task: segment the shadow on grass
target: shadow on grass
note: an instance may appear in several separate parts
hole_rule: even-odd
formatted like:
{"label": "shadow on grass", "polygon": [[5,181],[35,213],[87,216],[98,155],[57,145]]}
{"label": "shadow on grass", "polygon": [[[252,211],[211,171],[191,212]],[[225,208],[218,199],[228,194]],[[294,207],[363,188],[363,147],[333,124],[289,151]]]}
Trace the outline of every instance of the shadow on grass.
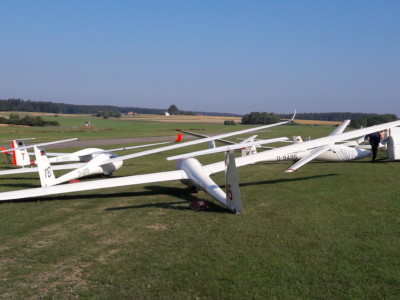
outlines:
{"label": "shadow on grass", "polygon": [[[114,207],[104,209],[107,211],[123,210],[132,209],[138,209],[152,207],[157,207],[165,209],[180,210],[188,210],[190,202],[201,200],[197,197],[186,188],[182,188],[159,186],[147,186],[144,188],[148,189],[147,195],[168,195],[173,196],[182,200],[183,201],[171,202],[165,202],[142,204],[125,206],[121,207]],[[218,205],[208,201],[208,212],[219,213],[231,213],[227,209]],[[199,192],[200,197],[206,194]]]}
{"label": "shadow on grass", "polygon": [[240,186],[246,186],[259,185],[284,183],[289,182],[293,182],[307,180],[319,178],[329,177],[334,176],[338,176],[338,174],[326,174],[324,175],[319,175],[303,177],[291,178],[284,179],[270,180],[261,181],[245,183],[241,183]]}
{"label": "shadow on grass", "polygon": [[393,161],[386,158],[377,158],[374,163],[370,158],[366,158],[366,159],[357,160],[341,161],[340,162],[336,161],[312,161],[311,164],[335,164],[339,163],[352,164],[361,164],[378,163],[383,164],[392,163]]}
{"label": "shadow on grass", "polygon": [[[2,182],[1,186],[6,187],[23,188],[37,188],[41,186],[39,185],[37,184],[39,183],[31,183],[33,184],[27,183],[13,183],[3,184]],[[22,179],[20,178],[15,178],[15,180],[19,181]]]}
{"label": "shadow on grass", "polygon": [[[38,198],[31,198],[16,200],[2,201],[1,203],[11,203],[15,202],[22,203],[56,201],[83,200],[98,199],[98,198],[107,199],[124,198],[128,197],[133,199],[139,197],[144,197],[164,195],[174,196],[182,201],[164,202],[152,203],[133,205],[121,207],[122,206],[103,209],[107,211],[133,209],[138,209],[152,207],[156,207],[175,210],[189,210],[189,205],[191,202],[200,200],[207,194],[200,192],[198,197],[189,191],[186,187],[182,188],[159,186],[145,186],[146,191],[115,193],[94,193],[86,195],[72,195],[50,196]],[[208,212],[221,213],[230,213],[228,210],[212,202],[208,201]]]}

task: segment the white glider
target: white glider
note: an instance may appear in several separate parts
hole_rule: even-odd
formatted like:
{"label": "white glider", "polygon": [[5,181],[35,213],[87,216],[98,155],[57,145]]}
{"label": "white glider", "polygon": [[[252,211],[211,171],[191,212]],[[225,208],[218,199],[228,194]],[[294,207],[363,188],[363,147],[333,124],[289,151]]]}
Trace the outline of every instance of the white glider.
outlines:
{"label": "white glider", "polygon": [[[129,184],[127,184],[127,177],[121,178],[113,178],[111,182],[107,182],[105,185],[99,184],[92,185],[91,182],[81,182],[89,184],[88,189],[103,188],[111,185],[120,186],[132,184],[138,184],[142,183],[144,179],[152,178],[152,182],[172,180],[176,179],[187,180],[189,179],[193,186],[205,191],[231,210],[238,212],[241,210],[241,205],[235,200],[239,197],[233,190],[239,190],[239,186],[235,187],[233,183],[227,184],[228,194],[228,199],[225,194],[208,176],[204,178],[201,164],[195,159],[188,159],[180,165],[182,172],[164,172],[148,176],[144,175],[136,175],[135,180],[128,179]],[[74,177],[70,174],[80,177],[89,175],[88,164],[77,169],[56,179],[45,153],[36,148],[35,150],[39,173],[41,180],[42,188],[28,190],[28,194],[23,190],[8,193],[15,193],[12,199],[19,199],[33,197],[41,195],[46,195],[50,192],[57,193],[61,191],[77,188],[81,183],[76,183],[72,185],[55,185]],[[178,145],[172,145],[113,158],[94,164],[93,167],[98,168],[102,168],[106,165],[117,163],[122,163],[123,160],[142,156],[206,142],[215,138],[215,137],[182,143]],[[236,135],[243,134],[262,129],[289,123],[294,119],[295,113],[292,119],[286,121],[218,135],[217,137],[222,138]],[[233,152],[229,151],[231,159],[227,159],[228,163],[224,165],[229,181],[237,176],[232,175],[235,170],[234,166],[235,162]]]}
{"label": "white glider", "polygon": [[24,140],[32,140],[35,138],[31,138],[27,139],[21,139],[11,140],[11,149],[2,149],[1,152],[4,153],[10,153],[11,151],[13,158],[13,164],[17,166],[25,167],[26,166],[30,166],[34,165],[34,161],[31,161],[29,155],[27,151],[27,149],[32,148],[35,146],[44,146],[61,143],[64,143],[76,140],[77,138],[48,142],[41,143],[33,145],[26,146],[24,143]]}
{"label": "white glider", "polygon": [[262,140],[247,142],[246,141],[242,143],[229,145],[230,146],[224,146],[218,147],[202,150],[197,151],[180,155],[172,156],[173,157],[168,157],[167,160],[174,160],[186,158],[191,157],[195,157],[214,153],[225,152],[230,150],[243,149],[247,149],[256,146],[260,146],[260,145],[273,143],[280,142],[284,142],[290,140],[286,137],[281,137],[279,138],[275,138],[264,140]]}
{"label": "white glider", "polygon": [[[105,150],[97,148],[90,148],[84,149],[71,153],[47,153],[48,156],[56,156],[49,159],[50,163],[80,162],[87,162],[91,160],[99,154],[105,153],[111,156],[115,157],[116,155],[111,153],[119,151],[137,149],[141,148],[146,147],[168,144],[176,142],[180,142],[182,138],[181,134],[178,134],[176,140],[171,142],[164,142],[149,144],[126,147]],[[27,139],[12,140],[12,149],[3,149],[2,152],[12,152],[14,158],[13,165],[24,167],[24,166],[35,165],[35,161],[30,160],[29,154],[26,149],[32,148],[35,146],[39,147],[76,140],[76,138],[66,140],[51,142],[40,143],[40,144],[25,145],[23,141]]]}
{"label": "white glider", "polygon": [[[370,155],[370,151],[342,145],[335,145],[333,144],[329,146],[322,146],[316,149],[313,149],[286,154],[282,155],[272,156],[269,161],[288,161],[286,160],[295,161],[300,160],[291,169],[295,170],[306,163],[314,159],[325,161],[346,161],[360,159],[364,158]],[[212,153],[222,152],[225,148],[216,148],[199,151],[168,157],[167,160],[172,160],[181,159],[187,157],[195,157]],[[350,120],[346,120],[332,132],[329,136],[341,134],[350,122]],[[303,143],[301,137],[295,135],[294,140],[295,144]]]}
{"label": "white glider", "polygon": [[[52,170],[73,169],[72,171],[57,178],[53,176],[47,180],[43,180],[43,177],[40,177],[42,187],[47,187],[89,176],[102,174],[108,176],[117,170],[122,166],[124,160],[165,151],[193,145],[209,141],[209,139],[201,139],[199,140],[191,141],[157,148],[132,154],[122,156],[118,156],[109,151],[112,151],[112,150],[90,149],[86,149],[64,156],[55,158],[60,160],[58,162],[73,161],[73,157],[81,159],[90,157],[91,159],[86,164],[74,164],[75,168],[71,168],[68,164],[55,168],[51,168]],[[292,119],[286,121],[243,130],[219,135],[219,137],[224,137],[237,135],[253,131],[280,125],[285,124],[292,121],[295,116],[294,114]],[[39,167],[36,168],[0,171],[0,176],[3,175],[17,174],[40,171]],[[170,143],[170,142],[161,143],[113,149],[113,151],[131,149]],[[43,164],[49,164],[45,168],[49,168],[50,163],[54,162],[54,158],[48,159],[46,154],[46,159],[41,159]],[[181,141],[181,135],[179,134],[175,142]],[[33,147],[36,145],[32,145],[28,147]]]}
{"label": "white glider", "polygon": [[[329,146],[337,142],[351,139],[371,133],[400,125],[400,120],[392,122],[321,138],[292,145],[285,146],[271,150],[262,152],[249,156],[245,156],[234,159],[232,151],[229,152],[228,157],[225,161],[202,166],[198,160],[194,158],[188,158],[180,160],[178,170],[140,175],[135,175],[117,178],[90,181],[72,184],[12,191],[0,193],[0,201],[19,199],[40,197],[52,195],[109,188],[175,180],[180,180],[197,188],[204,191],[230,210],[234,212],[242,212],[241,203],[238,185],[234,183],[236,175],[236,167],[252,164],[262,161],[269,160],[280,155],[286,155],[300,151],[315,149],[320,147]],[[226,170],[226,188],[225,192],[210,178],[211,174]]]}
{"label": "white glider", "polygon": [[237,135],[245,134],[256,131],[281,125],[289,123],[293,121],[295,117],[296,111],[290,120],[288,120],[272,124],[260,126],[233,132],[218,135],[214,136],[186,142],[175,145],[167,146],[155,149],[144,151],[137,153],[130,154],[112,159],[105,162],[106,163],[119,161],[120,158],[125,159],[130,159],[147,155],[166,151],[176,149],[187,146],[190,146],[221,139]]}
{"label": "white glider", "polygon": [[[173,143],[181,141],[181,136],[179,133],[178,136],[174,142],[165,142],[142,145],[105,150],[96,148],[89,148],[66,154],[61,154],[60,156],[54,157],[48,159],[49,163],[54,163],[80,161],[83,163],[69,163],[53,166],[51,170],[74,170],[64,175],[57,180],[57,184],[87,176],[94,175],[103,175],[108,176],[121,167],[123,163],[120,161],[111,163],[101,164],[111,158],[119,157],[112,152],[119,151],[128,150]],[[45,146],[58,143],[76,140],[74,139],[43,143],[26,146],[21,140],[16,140],[12,143],[19,146],[18,147],[2,151],[13,151],[14,165],[25,166],[29,165],[32,166],[36,165],[36,161],[30,159],[26,149]],[[38,172],[38,167],[20,168],[0,171],[0,176],[19,174],[33,173]]]}

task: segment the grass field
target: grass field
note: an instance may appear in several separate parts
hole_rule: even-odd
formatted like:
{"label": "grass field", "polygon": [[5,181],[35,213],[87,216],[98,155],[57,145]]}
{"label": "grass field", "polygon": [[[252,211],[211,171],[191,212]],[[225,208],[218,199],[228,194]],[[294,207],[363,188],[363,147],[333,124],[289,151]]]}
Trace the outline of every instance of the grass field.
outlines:
{"label": "grass field", "polygon": [[[180,182],[153,184],[50,197],[37,201],[0,203],[0,299],[285,299],[398,299],[400,292],[400,209],[398,179],[400,164],[383,160],[374,164],[364,161],[341,163],[310,163],[296,173],[282,173],[291,163],[263,163],[238,169],[245,212],[240,215],[231,214],[203,193],[189,194]],[[174,164],[165,160],[165,153],[129,161],[113,176],[120,176],[174,169]],[[334,126],[280,126],[268,132],[261,132],[260,137],[303,135],[316,138],[329,133]],[[0,178],[0,191],[34,187],[39,185],[37,175],[24,175],[22,179],[15,176]],[[105,129],[89,137],[100,139],[112,132],[116,138],[127,134],[126,128],[137,124],[119,125],[113,120],[102,120],[95,125]],[[19,129],[18,134],[29,137],[35,134],[44,139],[46,135],[69,136],[70,124],[81,121],[60,119],[61,133],[44,132],[39,129]],[[181,123],[184,129],[202,129],[204,133],[243,129],[237,126],[223,126],[219,124]],[[207,212],[194,212],[188,209],[189,202],[200,199],[209,200],[210,207]],[[132,135],[157,134],[165,124],[152,122],[145,128],[132,131]],[[220,154],[200,158],[204,164],[221,159]],[[223,186],[223,174],[217,174],[213,179]],[[79,138],[88,136],[87,132],[75,131]],[[167,153],[171,155],[184,152],[175,150]],[[385,153],[379,152],[379,158],[384,159]],[[172,123],[167,131],[172,130],[176,124]]]}
{"label": "grass field", "polygon": [[[240,122],[240,118],[196,116],[190,118],[189,116],[170,116],[148,115],[124,116],[121,118],[115,118],[105,119],[88,115],[57,115],[57,117],[53,114],[37,114],[46,120],[60,122],[60,127],[37,127],[15,126],[0,126],[0,135],[3,140],[17,138],[24,138],[33,136],[40,141],[51,141],[57,139],[77,138],[84,139],[119,138],[174,135],[177,128],[208,133],[215,133],[235,131],[238,130],[237,126],[227,126],[223,125],[224,121],[228,119],[233,119],[237,122]],[[337,122],[328,122],[296,120],[296,125],[337,125]],[[1,115],[8,116],[12,113],[17,113],[22,117],[26,114],[32,115],[32,113],[2,112]],[[86,127],[84,123],[90,120],[91,126]],[[318,126],[323,130],[328,126]],[[250,127],[252,126],[240,125]]]}

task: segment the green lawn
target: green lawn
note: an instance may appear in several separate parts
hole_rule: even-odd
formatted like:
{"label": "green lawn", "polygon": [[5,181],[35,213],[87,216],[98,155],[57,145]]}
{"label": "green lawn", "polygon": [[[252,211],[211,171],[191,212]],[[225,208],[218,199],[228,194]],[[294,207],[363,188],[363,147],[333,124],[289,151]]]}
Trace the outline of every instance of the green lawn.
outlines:
{"label": "green lawn", "polygon": [[[59,121],[60,127],[24,127],[20,126],[0,127],[0,133],[2,140],[20,138],[34,137],[41,140],[48,140],[72,138],[78,137],[80,139],[91,139],[120,138],[175,135],[176,133],[175,129],[183,129],[207,133],[227,132],[239,130],[237,126],[226,126],[222,124],[203,123],[159,122],[150,121],[130,120],[115,118],[105,119],[87,115],[78,115],[71,117],[59,115],[59,117],[49,116],[41,117],[45,120],[52,121]],[[89,120],[92,126],[86,127],[84,124]],[[241,129],[246,126],[240,125]],[[25,115],[21,114],[21,118]]]}
{"label": "green lawn", "polygon": [[[290,162],[264,163],[238,168],[245,213],[238,215],[231,214],[203,193],[189,194],[180,182],[150,184],[45,198],[40,201],[13,202],[0,204],[0,294],[2,299],[69,299],[73,298],[94,299],[340,299],[397,299],[400,292],[400,209],[398,179],[400,164],[383,161],[373,164],[365,160],[357,162],[331,163],[311,162],[295,173],[283,173]],[[174,169],[174,163],[165,160],[166,153],[124,162],[124,167],[113,176],[120,176]],[[332,131],[331,127],[309,126],[282,126],[269,133],[263,132],[260,137],[301,135],[316,138]],[[24,175],[22,179],[15,176],[0,178],[1,190],[35,187],[39,184],[37,175]],[[188,204],[195,199],[210,200],[208,212],[194,212],[188,209]],[[204,163],[222,159],[222,154],[199,158]],[[224,132],[230,126],[210,125],[214,132]],[[150,124],[149,135],[160,129],[160,124]],[[223,173],[213,177],[218,184],[224,185]],[[189,130],[203,125],[181,124]],[[181,153],[185,150],[173,150],[168,155]],[[114,132],[126,134],[124,127]],[[106,129],[98,137],[109,134]],[[381,152],[379,158],[383,159],[385,154]],[[236,131],[243,127],[233,126]]]}

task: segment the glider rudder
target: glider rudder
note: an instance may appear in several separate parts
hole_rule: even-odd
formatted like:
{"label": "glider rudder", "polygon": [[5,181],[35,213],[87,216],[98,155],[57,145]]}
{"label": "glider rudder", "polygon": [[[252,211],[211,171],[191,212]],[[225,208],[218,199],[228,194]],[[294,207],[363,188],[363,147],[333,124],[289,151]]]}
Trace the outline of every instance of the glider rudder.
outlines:
{"label": "glider rudder", "polygon": [[42,187],[45,187],[54,185],[55,179],[54,173],[52,169],[48,159],[44,151],[35,146],[34,149],[35,154],[36,158],[36,162]]}
{"label": "glider rudder", "polygon": [[31,165],[31,163],[28,152],[27,151],[24,142],[21,140],[12,140],[12,148],[15,148],[12,152],[13,156],[13,164],[16,166],[20,166],[22,167]]}
{"label": "glider rudder", "polygon": [[226,180],[225,184],[226,190],[226,200],[227,206],[231,208],[235,213],[242,213],[243,211],[242,206],[242,202],[240,194],[240,190],[236,168],[234,150],[230,150],[225,153]]}

